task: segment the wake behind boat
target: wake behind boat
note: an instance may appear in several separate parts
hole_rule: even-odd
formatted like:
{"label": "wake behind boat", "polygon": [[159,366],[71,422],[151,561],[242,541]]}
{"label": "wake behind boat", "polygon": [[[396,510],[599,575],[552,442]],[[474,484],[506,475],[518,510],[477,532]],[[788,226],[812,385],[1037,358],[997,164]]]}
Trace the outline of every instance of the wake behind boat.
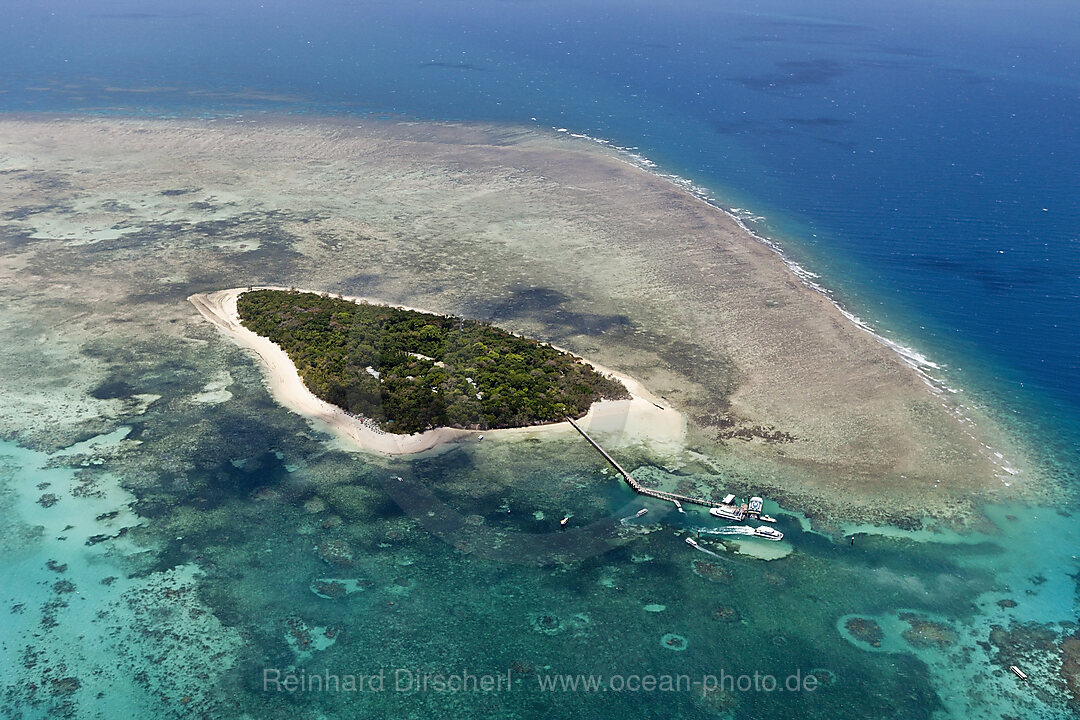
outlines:
{"label": "wake behind boat", "polygon": [[[699,533],[720,536],[747,536],[758,537],[769,540],[778,541],[785,537],[783,533],[767,526],[760,526],[756,528],[746,525],[733,525],[719,528],[700,528],[695,531]],[[690,538],[686,538],[689,544]]]}

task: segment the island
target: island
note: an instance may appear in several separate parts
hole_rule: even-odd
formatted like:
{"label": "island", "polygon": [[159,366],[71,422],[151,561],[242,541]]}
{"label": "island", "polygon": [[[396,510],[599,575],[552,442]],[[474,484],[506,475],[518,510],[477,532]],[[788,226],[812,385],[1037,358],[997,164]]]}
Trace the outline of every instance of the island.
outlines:
{"label": "island", "polygon": [[[268,389],[278,402],[337,439],[338,449],[388,455],[411,455],[488,434],[502,439],[577,436],[577,431],[565,418],[574,417],[580,425],[627,445],[643,444],[667,453],[684,447],[687,425],[685,416],[634,378],[561,349],[485,323],[395,303],[388,300],[274,286],[251,286],[191,295],[188,299],[205,319],[238,346],[258,356]],[[325,323],[306,310],[309,302],[326,309]],[[349,328],[335,339],[334,324]],[[444,339],[441,347],[433,342],[435,333]],[[356,326],[351,325],[352,313],[360,313]],[[251,303],[242,319],[240,306]],[[524,368],[542,359],[539,367]]]}
{"label": "island", "polygon": [[595,401],[628,399],[628,391],[618,380],[605,376],[579,359],[548,344],[520,336],[478,321],[388,306],[354,302],[325,294],[261,288],[240,294],[236,305],[244,327],[276,343],[290,358],[307,388],[318,398],[371,421],[388,433],[411,434],[442,427],[481,430],[498,429],[564,421],[567,416],[583,417]]}

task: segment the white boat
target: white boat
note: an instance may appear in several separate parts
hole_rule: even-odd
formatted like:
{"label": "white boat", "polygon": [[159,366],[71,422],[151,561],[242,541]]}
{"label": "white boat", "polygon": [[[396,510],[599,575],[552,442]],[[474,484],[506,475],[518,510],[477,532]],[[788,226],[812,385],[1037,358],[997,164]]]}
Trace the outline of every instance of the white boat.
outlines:
{"label": "white boat", "polygon": [[726,504],[718,507],[709,508],[709,512],[712,516],[726,520],[739,521],[743,520],[745,516],[744,508]]}
{"label": "white boat", "polygon": [[763,500],[760,496],[750,497],[747,514],[753,517],[759,516],[763,510]]}
{"label": "white boat", "polygon": [[1009,669],[1019,678],[1025,681],[1028,679],[1028,675],[1016,665],[1012,665]]}
{"label": "white boat", "polygon": [[754,529],[754,536],[761,537],[769,540],[778,541],[783,538],[783,533],[767,526],[760,526]]}
{"label": "white boat", "polygon": [[648,512],[648,508],[643,508],[637,512],[635,516],[636,517],[640,517],[644,515]]}
{"label": "white boat", "polygon": [[760,521],[771,523],[776,523],[777,521],[776,519],[768,515],[763,514],[759,518]]}
{"label": "white boat", "polygon": [[686,539],[685,537],[685,542],[689,545],[693,547],[698,548],[700,547],[696,540],[695,539],[691,537],[687,537]]}

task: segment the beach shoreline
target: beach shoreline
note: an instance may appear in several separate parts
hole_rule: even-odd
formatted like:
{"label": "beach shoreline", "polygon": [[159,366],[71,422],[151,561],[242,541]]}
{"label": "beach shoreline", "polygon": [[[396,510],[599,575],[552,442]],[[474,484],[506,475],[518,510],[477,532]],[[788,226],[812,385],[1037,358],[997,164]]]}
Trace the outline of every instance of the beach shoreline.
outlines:
{"label": "beach shoreline", "polygon": [[[277,402],[320,426],[345,443],[343,447],[389,456],[414,455],[440,449],[446,445],[482,437],[497,440],[522,437],[561,436],[576,432],[568,421],[511,428],[480,430],[440,427],[409,435],[387,433],[373,424],[319,398],[307,388],[290,358],[276,343],[243,327],[236,304],[240,295],[250,290],[275,290],[319,293],[321,291],[275,286],[252,286],[191,295],[188,299],[200,314],[235,344],[253,353],[260,359],[267,386]],[[582,427],[605,435],[621,445],[644,441],[651,449],[670,452],[680,447],[685,435],[686,422],[682,414],[648,391],[640,381],[583,358],[577,357],[597,371],[620,382],[632,396],[629,400],[603,400],[593,403],[588,412],[577,420]],[[440,313],[368,297],[334,295],[357,304],[380,305],[435,315]]]}

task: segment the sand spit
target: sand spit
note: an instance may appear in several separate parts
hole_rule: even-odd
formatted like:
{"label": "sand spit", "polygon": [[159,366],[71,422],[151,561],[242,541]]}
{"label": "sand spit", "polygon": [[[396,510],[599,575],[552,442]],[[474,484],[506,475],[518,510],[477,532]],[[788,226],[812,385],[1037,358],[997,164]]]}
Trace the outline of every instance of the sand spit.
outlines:
{"label": "sand spit", "polygon": [[[289,357],[277,344],[243,327],[237,311],[237,298],[249,288],[235,288],[209,293],[192,295],[188,299],[202,315],[238,345],[255,353],[260,359],[266,372],[267,384],[276,400],[286,407],[330,430],[337,437],[346,439],[362,450],[390,455],[404,455],[425,452],[445,444],[479,436],[495,439],[526,435],[575,432],[566,422],[518,428],[478,431],[444,427],[410,435],[391,434],[317,397],[306,387]],[[680,448],[685,434],[685,420],[679,412],[665,405],[639,382],[589,362],[598,371],[619,380],[631,394],[631,400],[603,401],[595,403],[580,421],[583,427],[615,437],[618,443],[645,442],[654,450],[674,451]],[[341,296],[351,302],[390,305],[387,301],[351,296]],[[432,311],[395,304],[398,308],[428,313]],[[282,287],[259,286],[251,289],[289,289]]]}
{"label": "sand spit", "polygon": [[[0,229],[5,242],[0,272],[8,314],[0,323],[11,358],[0,375],[0,403],[9,408],[39,407],[37,417],[16,411],[0,413],[0,434],[59,447],[127,421],[137,393],[160,395],[147,412],[153,416],[180,402],[161,379],[176,365],[191,369],[192,401],[207,414],[249,410],[230,383],[246,373],[225,363],[218,336],[183,299],[241,283],[318,288],[337,294],[368,296],[478,319],[547,342],[637,379],[687,420],[685,438],[667,433],[652,418],[611,405],[594,409],[592,422],[628,439],[648,437],[653,449],[724,478],[720,490],[758,490],[815,514],[870,520],[892,516],[965,515],[982,500],[1035,488],[1020,445],[961,394],[936,392],[901,356],[845,317],[832,301],[805,284],[772,249],[682,186],[628,162],[617,151],[586,140],[521,128],[343,119],[244,118],[172,120],[8,116],[0,120]],[[97,422],[75,402],[101,387],[93,404],[116,410],[110,423]],[[512,432],[558,434],[558,426]],[[391,440],[384,452],[413,451]],[[61,392],[70,411],[48,401]]]}

